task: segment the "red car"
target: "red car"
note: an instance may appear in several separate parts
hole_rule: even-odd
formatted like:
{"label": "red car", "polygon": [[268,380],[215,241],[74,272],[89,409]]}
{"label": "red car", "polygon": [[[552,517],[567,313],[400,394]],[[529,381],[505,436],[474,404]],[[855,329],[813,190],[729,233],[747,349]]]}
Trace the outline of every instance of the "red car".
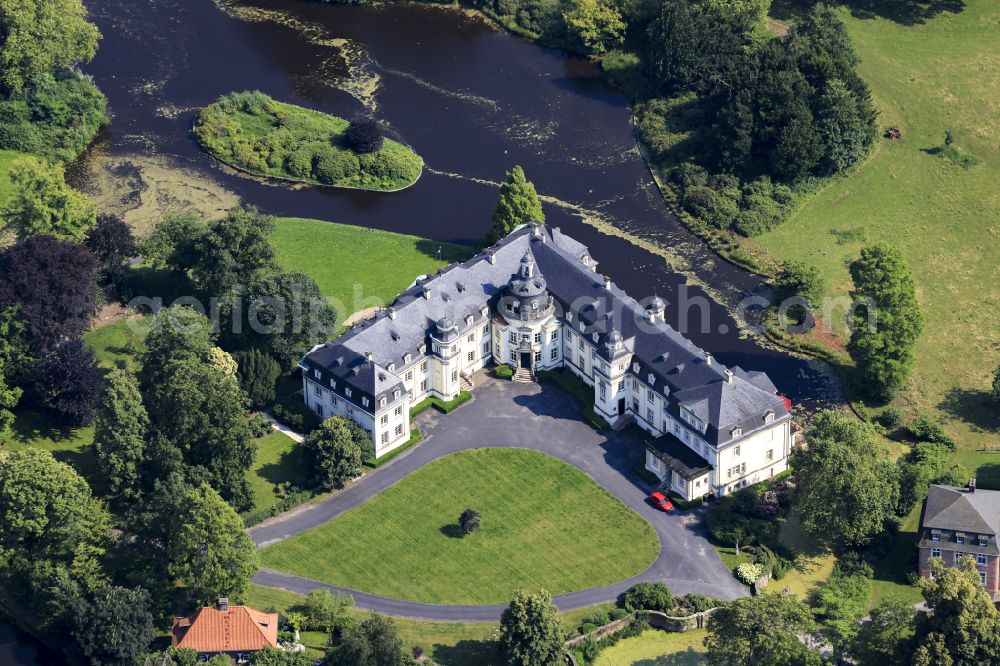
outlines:
{"label": "red car", "polygon": [[671,511],[673,508],[673,504],[662,492],[656,491],[649,495],[649,500],[657,507],[664,511]]}

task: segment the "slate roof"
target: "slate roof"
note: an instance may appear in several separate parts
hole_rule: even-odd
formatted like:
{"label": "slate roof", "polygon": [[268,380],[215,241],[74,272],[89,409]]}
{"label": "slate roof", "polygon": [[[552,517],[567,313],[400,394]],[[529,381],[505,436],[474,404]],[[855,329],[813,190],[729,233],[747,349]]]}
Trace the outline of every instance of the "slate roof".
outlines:
{"label": "slate roof", "polygon": [[712,465],[671,433],[646,441],[646,447],[674,471],[687,480],[693,480],[707,473],[713,469]]}
{"label": "slate roof", "polygon": [[244,606],[231,606],[224,612],[214,607],[203,607],[187,617],[174,617],[172,636],[172,646],[193,649],[200,653],[225,652],[250,652],[278,646],[278,615],[266,613]]}
{"label": "slate roof", "polygon": [[537,233],[526,225],[462,264],[455,264],[415,284],[397,297],[389,309],[349,330],[337,340],[314,350],[303,361],[303,368],[318,368],[328,378],[344,380],[377,398],[379,387],[373,378],[374,369],[363,369],[352,375],[351,370],[364,362],[364,353],[371,352],[374,364],[390,377],[383,385],[390,390],[400,382],[398,376],[385,369],[392,363],[400,372],[409,353],[418,362],[421,349],[430,344],[438,321],[445,318],[455,321],[460,335],[492,315],[483,306],[496,300],[518,273],[526,254],[533,258],[539,275],[557,304],[556,315],[569,320],[574,332],[583,333],[605,359],[611,359],[614,345],[605,344],[612,330],[623,338],[622,348],[633,354],[631,370],[647,383],[652,374],[652,388],[662,395],[673,395],[679,399],[669,401],[673,416],[679,416],[679,404],[689,408],[708,424],[703,438],[717,446],[732,440],[732,429],[740,427],[744,435],[765,426],[764,415],[772,411],[776,422],[791,416],[766,374],[734,368],[730,381],[725,368],[663,321],[648,322],[646,308],[612,283],[608,288],[584,245],[555,229],[542,225]]}
{"label": "slate roof", "polygon": [[994,491],[978,489],[974,492],[969,492],[967,488],[959,488],[933,484],[929,486],[922,524],[924,528],[937,529],[995,536],[1000,534],[1000,491]]}

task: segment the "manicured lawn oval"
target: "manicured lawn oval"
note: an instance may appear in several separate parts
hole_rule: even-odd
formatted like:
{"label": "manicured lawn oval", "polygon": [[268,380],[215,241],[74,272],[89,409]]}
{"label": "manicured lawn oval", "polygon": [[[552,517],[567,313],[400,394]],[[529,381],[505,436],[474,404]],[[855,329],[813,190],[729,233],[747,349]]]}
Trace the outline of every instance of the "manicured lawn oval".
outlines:
{"label": "manicured lawn oval", "polygon": [[[452,604],[486,604],[507,602],[517,587],[545,588],[555,595],[617,582],[642,571],[655,560],[660,544],[651,526],[579,470],[556,459],[534,451],[515,449],[481,449],[456,453],[426,465],[365,504],[324,525],[260,551],[260,565],[334,584],[399,599]],[[481,528],[471,535],[462,537],[457,523],[460,513],[471,506],[481,514]]]}

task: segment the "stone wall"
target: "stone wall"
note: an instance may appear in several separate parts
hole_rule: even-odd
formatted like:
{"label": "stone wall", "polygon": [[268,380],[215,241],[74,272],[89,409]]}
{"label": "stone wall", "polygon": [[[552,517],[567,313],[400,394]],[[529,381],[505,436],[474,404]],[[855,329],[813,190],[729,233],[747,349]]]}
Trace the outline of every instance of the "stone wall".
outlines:
{"label": "stone wall", "polygon": [[713,608],[702,612],[686,616],[670,616],[664,613],[656,611],[647,611],[650,626],[674,632],[682,632],[690,630],[704,628],[708,617],[717,609]]}

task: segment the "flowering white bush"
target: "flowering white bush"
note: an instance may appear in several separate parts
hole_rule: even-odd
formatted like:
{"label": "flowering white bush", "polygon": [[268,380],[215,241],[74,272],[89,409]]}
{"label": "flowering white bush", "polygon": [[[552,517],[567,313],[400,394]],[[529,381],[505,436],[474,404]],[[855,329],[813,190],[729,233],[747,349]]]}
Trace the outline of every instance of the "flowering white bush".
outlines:
{"label": "flowering white bush", "polygon": [[747,563],[743,563],[736,566],[735,573],[737,579],[747,585],[752,585],[763,573],[763,568],[761,564]]}

